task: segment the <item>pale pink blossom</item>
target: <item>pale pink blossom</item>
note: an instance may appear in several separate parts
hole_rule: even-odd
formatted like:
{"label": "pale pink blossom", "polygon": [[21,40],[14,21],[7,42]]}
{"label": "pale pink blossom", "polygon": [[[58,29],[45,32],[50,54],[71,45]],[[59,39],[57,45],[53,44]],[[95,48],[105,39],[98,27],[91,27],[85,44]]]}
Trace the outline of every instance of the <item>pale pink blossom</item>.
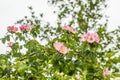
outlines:
{"label": "pale pink blossom", "polygon": [[100,38],[99,38],[98,34],[94,33],[94,35],[93,35],[95,39],[95,42],[99,43],[100,42]]}
{"label": "pale pink blossom", "polygon": [[31,31],[33,27],[32,25],[26,25],[26,31]]}
{"label": "pale pink blossom", "polygon": [[95,38],[93,33],[87,33],[86,38],[87,42],[92,43],[96,42],[95,41]]}
{"label": "pale pink blossom", "polygon": [[69,48],[65,47],[63,43],[57,42],[55,42],[54,45],[55,49],[59,52],[63,54],[67,54],[69,52]]}
{"label": "pale pink blossom", "polygon": [[103,71],[103,77],[105,78],[109,75],[109,71],[108,68],[104,68]]}
{"label": "pale pink blossom", "polygon": [[33,27],[32,25],[24,24],[26,25],[22,25],[19,27],[22,32],[27,31],[31,31]]}
{"label": "pale pink blossom", "polygon": [[80,37],[80,41],[85,42],[85,41],[89,43],[95,43],[93,42],[99,43],[100,39],[98,35],[95,33],[91,33],[89,32],[85,34],[81,34]]}
{"label": "pale pink blossom", "polygon": [[80,40],[81,42],[85,42],[87,39],[87,38],[86,34],[81,34],[80,36]]}
{"label": "pale pink blossom", "polygon": [[67,30],[75,34],[76,32],[73,28],[65,25],[65,27],[64,25],[62,29]]}
{"label": "pale pink blossom", "polygon": [[10,41],[10,42],[7,43],[9,47],[13,46],[14,43]]}
{"label": "pale pink blossom", "polygon": [[76,74],[75,77],[78,79],[80,79],[81,75],[80,77],[80,74]]}
{"label": "pale pink blossom", "polygon": [[18,30],[18,28],[13,26],[9,26],[7,27],[8,31],[16,33]]}

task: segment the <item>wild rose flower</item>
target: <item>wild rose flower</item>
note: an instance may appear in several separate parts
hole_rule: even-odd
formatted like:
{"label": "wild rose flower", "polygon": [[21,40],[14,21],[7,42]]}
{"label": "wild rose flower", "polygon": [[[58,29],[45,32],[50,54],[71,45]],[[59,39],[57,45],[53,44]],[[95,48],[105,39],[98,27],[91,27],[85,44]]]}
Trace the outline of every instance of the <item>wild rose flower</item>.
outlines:
{"label": "wild rose flower", "polygon": [[100,38],[99,37],[95,32],[94,35],[93,35],[95,39],[95,42],[99,43],[100,42]]}
{"label": "wild rose flower", "polygon": [[87,32],[86,37],[87,42],[92,43],[96,42],[95,41],[95,38],[93,33],[88,33]]}
{"label": "wild rose flower", "polygon": [[26,27],[26,31],[31,31],[33,27],[31,25],[27,25]]}
{"label": "wild rose flower", "polygon": [[19,27],[22,32],[27,31],[31,31],[33,27],[32,25],[24,24],[26,25],[22,25]]}
{"label": "wild rose flower", "polygon": [[10,42],[7,43],[9,47],[13,46],[14,43],[10,41]]}
{"label": "wild rose flower", "polygon": [[27,28],[23,25],[19,27],[22,32],[24,32],[26,29]]}
{"label": "wild rose flower", "polygon": [[104,68],[103,71],[103,77],[105,78],[109,75],[109,71],[108,68]]}
{"label": "wild rose flower", "polygon": [[64,44],[59,42],[55,42],[54,45],[55,49],[59,52],[63,54],[67,54],[69,51],[69,49],[68,48],[64,46]]}
{"label": "wild rose flower", "polygon": [[18,28],[13,26],[9,26],[7,27],[8,31],[16,33],[18,30]]}
{"label": "wild rose flower", "polygon": [[75,34],[76,32],[73,28],[65,25],[65,27],[64,25],[62,29],[67,30]]}
{"label": "wild rose flower", "polygon": [[88,32],[88,33],[80,35],[81,39],[80,37],[80,41],[85,42],[85,41],[91,43],[95,43],[93,42],[99,43],[100,39],[98,35],[96,33],[92,33]]}

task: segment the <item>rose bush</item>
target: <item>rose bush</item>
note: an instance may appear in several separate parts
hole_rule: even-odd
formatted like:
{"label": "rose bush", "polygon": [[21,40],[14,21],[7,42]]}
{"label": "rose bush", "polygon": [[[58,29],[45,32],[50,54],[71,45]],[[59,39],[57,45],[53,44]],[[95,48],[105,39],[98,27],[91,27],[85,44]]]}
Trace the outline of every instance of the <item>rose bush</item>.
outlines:
{"label": "rose bush", "polygon": [[[54,13],[58,14],[57,26],[56,27],[52,26],[49,22],[44,23],[43,21],[42,23],[43,14],[39,14],[41,15],[36,17],[31,7],[29,7],[31,13],[31,17],[25,16],[25,18],[20,20],[16,22],[14,26],[10,26],[8,27],[8,31],[5,36],[5,37],[0,40],[4,43],[8,43],[8,47],[11,49],[6,52],[6,54],[1,54],[0,57],[1,62],[0,63],[0,79],[3,80],[110,80],[110,78],[114,78],[116,72],[120,72],[119,70],[119,66],[115,66],[120,62],[120,57],[115,55],[119,55],[120,45],[120,30],[119,28],[115,30],[108,32],[106,26],[107,28],[107,22],[101,24],[99,21],[101,20],[104,15],[100,12],[104,5],[106,7],[105,0],[88,0],[85,2],[82,0],[75,1],[65,0],[49,0],[48,3],[56,6],[59,9]],[[68,18],[69,18],[68,23],[63,22]],[[90,32],[90,31],[94,31],[95,32]]]}

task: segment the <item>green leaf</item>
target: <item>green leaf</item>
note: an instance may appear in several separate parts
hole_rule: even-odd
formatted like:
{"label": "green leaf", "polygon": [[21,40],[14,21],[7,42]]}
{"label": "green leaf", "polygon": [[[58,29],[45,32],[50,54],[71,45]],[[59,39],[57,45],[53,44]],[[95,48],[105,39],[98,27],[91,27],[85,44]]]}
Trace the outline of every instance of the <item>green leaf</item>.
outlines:
{"label": "green leaf", "polygon": [[107,54],[106,52],[106,57],[110,58],[116,54],[118,52],[108,52]]}
{"label": "green leaf", "polygon": [[7,42],[8,41],[10,41],[10,36],[8,34],[6,37]]}
{"label": "green leaf", "polygon": [[21,73],[25,73],[23,71],[27,69],[29,67],[23,62],[18,61],[17,63],[16,61],[15,68],[16,70]]}

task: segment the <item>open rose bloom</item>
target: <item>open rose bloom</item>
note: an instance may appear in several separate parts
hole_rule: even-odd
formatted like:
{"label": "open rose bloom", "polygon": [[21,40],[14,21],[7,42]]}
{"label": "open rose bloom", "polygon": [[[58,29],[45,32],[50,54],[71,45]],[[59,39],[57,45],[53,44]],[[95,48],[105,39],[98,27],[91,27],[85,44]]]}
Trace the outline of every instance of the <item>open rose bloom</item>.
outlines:
{"label": "open rose bloom", "polygon": [[26,29],[27,28],[23,25],[19,27],[22,33],[23,32],[26,30]]}
{"label": "open rose bloom", "polygon": [[69,48],[65,47],[63,43],[57,42],[55,42],[54,45],[55,49],[59,52],[63,54],[67,54],[69,52]]}
{"label": "open rose bloom", "polygon": [[103,71],[103,77],[105,78],[109,75],[109,71],[108,68],[104,68]]}
{"label": "open rose bloom", "polygon": [[95,43],[93,42],[99,43],[100,39],[98,35],[96,33],[92,33],[88,32],[88,33],[80,35],[80,41],[85,42],[85,41],[89,43]]}
{"label": "open rose bloom", "polygon": [[26,25],[22,25],[18,28],[20,28],[21,32],[28,31],[28,32],[32,30],[33,26],[32,25],[24,24]]}
{"label": "open rose bloom", "polygon": [[9,26],[7,27],[8,31],[16,33],[18,30],[18,28],[13,26]]}
{"label": "open rose bloom", "polygon": [[65,25],[65,27],[64,25],[62,29],[67,30],[75,34],[76,32],[73,28]]}

